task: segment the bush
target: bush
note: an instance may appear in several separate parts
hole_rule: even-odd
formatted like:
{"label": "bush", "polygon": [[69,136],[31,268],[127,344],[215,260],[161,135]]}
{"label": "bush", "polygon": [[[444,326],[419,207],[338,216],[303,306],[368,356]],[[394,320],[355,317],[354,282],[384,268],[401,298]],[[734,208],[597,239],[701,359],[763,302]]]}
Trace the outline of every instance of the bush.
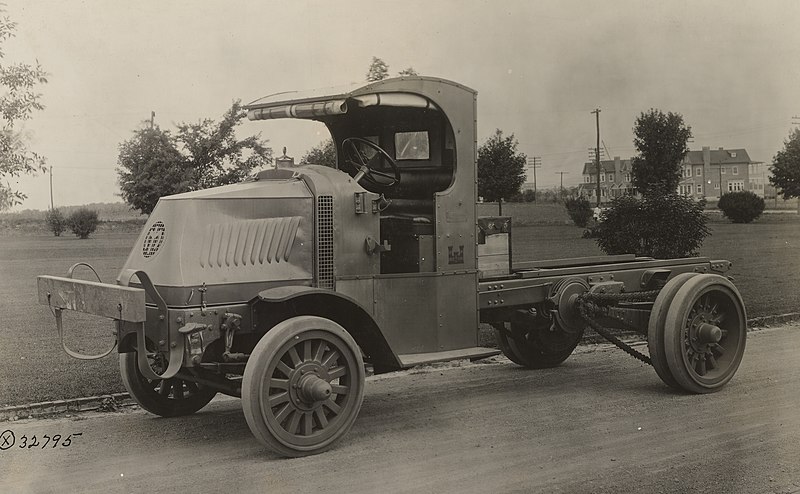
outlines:
{"label": "bush", "polygon": [[706,225],[708,219],[703,212],[705,201],[696,201],[674,194],[655,195],[642,199],[631,196],[624,196],[614,199],[608,209],[601,213],[600,221],[590,232],[596,239],[598,246],[609,255],[632,253],[637,255],[666,259],[689,257],[697,255],[704,238],[710,233]]}
{"label": "bush", "polygon": [[81,208],[74,211],[70,216],[68,222],[70,228],[75,235],[82,239],[86,239],[89,235],[95,231],[99,223],[97,211],[86,208]]}
{"label": "bush", "polygon": [[67,227],[67,220],[63,213],[58,208],[54,208],[47,211],[45,218],[46,223],[55,236],[60,236],[62,232],[66,231]]}
{"label": "bush", "polygon": [[765,203],[764,199],[749,191],[737,191],[723,194],[718,203],[718,208],[722,210],[723,214],[734,223],[749,223],[759,217],[763,212],[765,207]]}
{"label": "bush", "polygon": [[586,227],[593,214],[593,210],[588,200],[585,197],[581,196],[576,198],[570,198],[565,201],[565,206],[570,218],[576,226],[582,227]]}

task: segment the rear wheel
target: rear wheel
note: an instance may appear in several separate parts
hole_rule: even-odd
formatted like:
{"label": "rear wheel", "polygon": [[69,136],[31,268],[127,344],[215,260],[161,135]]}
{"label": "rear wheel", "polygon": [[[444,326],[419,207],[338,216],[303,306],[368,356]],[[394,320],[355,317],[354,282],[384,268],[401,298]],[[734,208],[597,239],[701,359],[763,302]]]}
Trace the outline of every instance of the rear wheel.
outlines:
{"label": "rear wheel", "polygon": [[554,367],[560,364],[570,356],[579,342],[583,334],[583,330],[575,331],[565,331],[557,322],[541,317],[519,316],[512,319],[510,336],[506,339],[510,360],[527,368],[538,369]]}
{"label": "rear wheel", "polygon": [[741,362],[744,353],[746,340],[746,316],[744,304],[737,289],[728,279],[718,275],[702,274],[687,280],[675,294],[666,315],[665,348],[666,361],[673,376],[681,389],[695,393],[708,393],[718,391],[733,377]]}
{"label": "rear wheel", "polygon": [[496,339],[498,346],[505,356],[511,361],[519,365],[524,365],[523,361],[511,347],[509,340],[512,338],[505,326],[505,323],[497,323],[493,325],[495,329]]}
{"label": "rear wheel", "polygon": [[687,280],[699,274],[695,273],[683,273],[671,278],[660,291],[654,303],[649,320],[647,340],[651,362],[658,375],[664,383],[675,389],[681,390],[682,388],[675,379],[667,363],[664,339],[666,319],[668,310],[672,303],[674,296]]}
{"label": "rear wheel", "polygon": [[[201,409],[211,401],[217,392],[200,384],[175,377],[168,379],[151,380],[143,377],[138,367],[136,351],[120,354],[119,364],[123,383],[134,400],[144,409],[154,414],[164,417],[171,417],[191,414]],[[151,365],[156,372],[164,372],[158,358],[154,358]]]}
{"label": "rear wheel", "polygon": [[298,316],[282,322],[267,332],[256,345],[246,366],[242,384],[242,404],[246,420],[255,437],[261,442],[280,454],[287,456],[302,456],[319,453],[329,448],[351,428],[358,414],[363,400],[365,373],[360,350],[351,335],[338,324],[330,320],[314,316]]}

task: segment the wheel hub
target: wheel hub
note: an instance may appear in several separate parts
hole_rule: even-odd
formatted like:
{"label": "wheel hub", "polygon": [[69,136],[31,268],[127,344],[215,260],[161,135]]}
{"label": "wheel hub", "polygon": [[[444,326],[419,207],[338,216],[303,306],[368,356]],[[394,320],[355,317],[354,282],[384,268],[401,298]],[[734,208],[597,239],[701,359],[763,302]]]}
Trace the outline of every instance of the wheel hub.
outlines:
{"label": "wheel hub", "polygon": [[319,407],[321,403],[329,399],[332,393],[332,387],[328,380],[327,369],[316,362],[306,362],[295,368],[289,377],[289,391],[291,402],[296,408],[306,411],[311,411]]}
{"label": "wheel hub", "polygon": [[300,379],[298,395],[304,401],[308,403],[313,403],[326,400],[331,396],[332,390],[331,385],[323,379],[312,373],[302,375]]}
{"label": "wheel hub", "polygon": [[719,327],[712,323],[712,316],[701,311],[694,316],[691,320],[688,327],[688,335],[689,345],[692,350],[697,353],[705,353],[709,352],[721,341],[724,336],[724,331]]}
{"label": "wheel hub", "polygon": [[705,323],[701,323],[697,329],[697,333],[698,341],[702,343],[717,343],[721,340],[722,336],[722,330],[717,326],[711,324]]}

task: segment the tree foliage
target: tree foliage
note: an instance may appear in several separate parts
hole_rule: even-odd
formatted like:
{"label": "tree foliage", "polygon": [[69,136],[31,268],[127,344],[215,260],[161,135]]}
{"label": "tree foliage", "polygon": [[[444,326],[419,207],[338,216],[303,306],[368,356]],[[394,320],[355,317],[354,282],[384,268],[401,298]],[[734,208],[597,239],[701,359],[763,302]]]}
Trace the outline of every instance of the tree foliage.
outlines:
{"label": "tree foliage", "polygon": [[661,195],[653,194],[639,198],[627,195],[612,200],[610,207],[601,213],[600,220],[593,228],[592,235],[601,249],[609,255],[632,253],[637,255],[666,259],[696,256],[705,237],[710,233],[707,227],[708,218],[703,211],[705,201],[694,201],[674,193]]}
{"label": "tree foliage", "polygon": [[669,112],[665,114],[661,110],[651,109],[640,114],[635,123],[634,130],[634,144],[639,154],[632,159],[632,170],[631,177],[633,186],[644,195],[661,194],[669,194],[675,192],[681,179],[681,163],[688,150],[688,141],[692,135],[690,126],[685,125],[683,118],[680,114]]}
{"label": "tree foliage", "polygon": [[506,198],[510,198],[518,194],[525,179],[525,173],[524,169],[527,159],[526,154],[518,152],[518,142],[514,135],[504,136],[501,130],[497,129],[491,137],[478,148],[478,194],[483,197],[485,201],[491,202]]}
{"label": "tree foliage", "polygon": [[785,200],[795,197],[800,197],[800,129],[795,128],[790,134],[788,138],[784,142],[784,149],[779,151],[774,157],[771,169],[772,173],[769,179],[771,184],[777,188],[782,194]]}
{"label": "tree foliage", "polygon": [[218,122],[210,119],[204,119],[196,123],[181,123],[174,134],[157,126],[136,130],[132,138],[121,143],[117,169],[122,196],[131,207],[149,215],[161,196],[239,182],[255,169],[272,163],[272,151],[259,134],[240,139],[236,138],[235,129],[247,115],[239,101],[235,101]]}
{"label": "tree foliage", "polygon": [[75,235],[82,239],[88,238],[90,234],[95,231],[99,223],[98,212],[95,210],[87,208],[79,208],[70,215],[68,219],[68,223],[70,228]]}
{"label": "tree foliage", "polygon": [[389,68],[388,64],[381,59],[373,56],[366,77],[367,82],[374,82],[379,81],[385,79],[389,77]]}
{"label": "tree foliage", "polygon": [[25,194],[15,189],[7,182],[8,178],[44,171],[45,158],[29,149],[27,136],[17,128],[19,123],[30,119],[34,113],[45,108],[40,102],[41,94],[37,91],[40,85],[47,83],[47,74],[37,61],[33,64],[3,62],[5,55],[3,44],[15,36],[17,25],[6,14],[2,4],[0,4],[0,86],[5,92],[0,98],[0,115],[2,119],[0,130],[0,211],[20,203],[26,198]]}
{"label": "tree foliage", "polygon": [[183,123],[178,125],[176,136],[177,147],[186,156],[191,173],[191,190],[201,189],[239,182],[247,176],[253,169],[272,163],[272,151],[258,134],[237,140],[235,129],[246,117],[247,113],[242,107],[240,101],[235,101],[219,122],[209,119],[204,119],[194,124]]}
{"label": "tree foliage", "polygon": [[718,203],[718,208],[722,210],[723,214],[734,223],[750,223],[761,215],[765,208],[765,200],[750,191],[738,191],[723,194]]}
{"label": "tree foliage", "polygon": [[310,149],[306,153],[300,160],[300,164],[314,164],[327,166],[335,169],[337,165],[337,159],[336,150],[332,139],[326,139]]}
{"label": "tree foliage", "polygon": [[[376,82],[387,78],[390,76],[389,71],[389,66],[385,61],[380,58],[373,56],[372,61],[368,69],[366,76],[366,80],[369,82]],[[416,71],[413,67],[408,67],[398,72],[398,76],[414,76],[418,75]]]}
{"label": "tree foliage", "polygon": [[59,236],[67,229],[68,223],[66,218],[59,208],[54,208],[47,211],[45,218],[46,223],[55,236]]}
{"label": "tree foliage", "polygon": [[697,201],[678,195],[677,188],[681,178],[681,163],[688,149],[688,140],[691,136],[691,129],[684,122],[680,114],[652,109],[638,116],[634,128],[634,143],[640,155],[632,159],[632,182],[643,198],[627,195],[614,199],[606,210],[601,213],[599,222],[588,232],[588,236],[595,238],[598,246],[609,255],[630,253],[659,258],[678,258],[696,255],[704,239],[710,233],[706,225],[708,220],[704,212],[705,200]]}
{"label": "tree foliage", "polygon": [[581,195],[577,197],[569,198],[565,201],[565,207],[570,218],[576,226],[582,227],[586,227],[593,214],[593,208],[587,199]]}
{"label": "tree foliage", "polygon": [[135,130],[132,138],[120,144],[117,171],[122,198],[132,207],[148,215],[152,211],[160,197],[192,190],[191,185],[191,173],[187,160],[176,148],[174,136],[157,126]]}

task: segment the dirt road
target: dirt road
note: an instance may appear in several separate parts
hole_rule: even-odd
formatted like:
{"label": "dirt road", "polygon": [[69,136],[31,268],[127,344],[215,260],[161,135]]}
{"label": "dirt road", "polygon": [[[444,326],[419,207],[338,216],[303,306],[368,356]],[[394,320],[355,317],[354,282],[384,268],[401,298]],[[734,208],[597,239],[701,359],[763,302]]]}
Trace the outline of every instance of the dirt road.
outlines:
{"label": "dirt road", "polygon": [[[151,490],[174,492],[476,492],[616,492],[800,492],[800,325],[751,333],[744,361],[735,379],[720,393],[693,397],[672,392],[659,381],[653,370],[609,347],[583,348],[558,369],[526,372],[505,361],[383,376],[368,381],[364,407],[352,431],[334,450],[310,458],[280,459],[267,452],[251,437],[237,399],[219,399],[195,416],[179,419],[158,419],[139,411],[1,423],[0,429],[14,432],[15,445],[0,452],[0,492],[140,492]],[[20,448],[23,434],[29,442],[34,434],[41,444],[45,436],[63,435],[57,448]],[[65,436],[74,433],[69,446],[63,446]]]}

